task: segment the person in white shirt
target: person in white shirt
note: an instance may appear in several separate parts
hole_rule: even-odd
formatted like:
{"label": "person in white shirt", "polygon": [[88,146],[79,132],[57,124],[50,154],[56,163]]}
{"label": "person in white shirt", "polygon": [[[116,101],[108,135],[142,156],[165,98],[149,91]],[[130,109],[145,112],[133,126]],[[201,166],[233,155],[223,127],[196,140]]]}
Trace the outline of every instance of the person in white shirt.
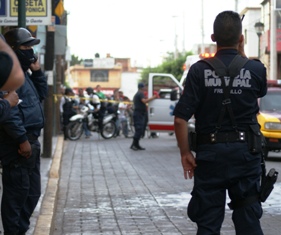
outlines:
{"label": "person in white shirt", "polygon": [[129,103],[130,101],[128,97],[124,96],[122,102],[119,103],[119,108],[118,106],[119,112],[119,119],[121,126],[123,135],[127,138],[129,137],[128,134],[128,113],[128,109],[130,109],[130,105]]}

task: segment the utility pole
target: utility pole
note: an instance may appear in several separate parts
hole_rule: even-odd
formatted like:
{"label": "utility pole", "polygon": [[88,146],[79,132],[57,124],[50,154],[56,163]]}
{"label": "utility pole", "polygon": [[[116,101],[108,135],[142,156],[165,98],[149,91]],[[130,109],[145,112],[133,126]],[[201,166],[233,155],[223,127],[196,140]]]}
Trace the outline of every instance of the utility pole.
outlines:
{"label": "utility pole", "polygon": [[174,58],[177,59],[178,57],[178,47],[177,42],[178,44],[177,40],[178,41],[177,29],[176,25],[177,26],[176,18],[179,16],[172,16],[175,20],[175,37],[174,41],[175,39],[174,43],[175,49],[174,54]]}
{"label": "utility pole", "polygon": [[26,10],[25,1],[18,1],[18,27],[21,27],[26,28]]}
{"label": "utility pole", "polygon": [[[44,58],[45,64],[45,74],[47,75],[48,83],[48,96],[46,100],[45,98],[44,104],[45,122],[43,140],[43,150],[42,157],[47,158],[51,158],[52,154],[52,142],[54,121],[53,114],[53,99],[54,101],[53,95],[54,91],[53,90],[54,79],[53,75],[54,55],[54,45],[55,31],[55,27],[56,26],[52,25],[50,26],[46,26],[46,35],[45,56],[45,60]],[[52,0],[52,15],[54,15],[54,8],[55,0]]]}
{"label": "utility pole", "polygon": [[205,53],[205,49],[204,38],[205,34],[204,36],[204,0],[201,0],[201,18],[202,16],[201,21],[201,30],[202,34],[201,35],[202,39],[201,46],[201,53]]}
{"label": "utility pole", "polygon": [[238,12],[238,0],[235,0],[235,11]]}
{"label": "utility pole", "polygon": [[48,27],[47,25],[46,38],[46,43],[45,64],[45,74],[47,75],[48,83],[48,95],[47,99],[44,100],[44,104],[45,122],[43,140],[43,150],[42,157],[46,158],[50,158],[52,155],[52,147],[53,125],[53,79],[54,81],[53,74],[54,52],[54,32],[50,31],[48,31]]}
{"label": "utility pole", "polygon": [[[61,94],[62,75],[63,71],[62,63],[63,59],[61,55],[55,55],[55,75],[56,73],[55,85],[54,90],[56,94]],[[55,135],[59,135],[61,130],[60,131],[61,126],[60,117],[60,103],[61,97],[59,96],[57,96],[57,101],[54,106],[55,109],[54,114],[54,123],[55,129],[54,131]]]}
{"label": "utility pole", "polygon": [[183,48],[183,55],[185,52],[185,12],[183,12],[183,46],[182,44]]}

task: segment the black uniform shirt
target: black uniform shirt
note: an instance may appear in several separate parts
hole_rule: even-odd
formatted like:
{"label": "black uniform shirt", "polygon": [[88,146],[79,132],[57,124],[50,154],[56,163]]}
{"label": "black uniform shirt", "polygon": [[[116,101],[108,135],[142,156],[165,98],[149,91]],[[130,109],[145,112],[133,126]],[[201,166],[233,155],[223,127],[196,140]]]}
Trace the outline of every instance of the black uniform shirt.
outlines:
{"label": "black uniform shirt", "polygon": [[134,110],[140,112],[146,112],[146,104],[143,103],[142,100],[143,99],[145,98],[144,93],[142,91],[138,91],[134,96],[133,100],[134,106]]}
{"label": "black uniform shirt", "polygon": [[[206,134],[214,132],[218,123],[218,121],[222,106],[223,94],[220,78],[215,76],[212,68],[206,62],[199,61],[193,65],[192,65],[187,75],[184,91],[174,110],[174,115],[188,121],[192,116],[194,114],[196,121],[196,132],[199,133]],[[240,71],[240,75],[234,79],[230,95],[231,103],[236,123],[239,130],[247,130],[249,124],[257,123],[256,116],[259,110],[257,98],[264,96],[267,92],[266,75],[266,69],[260,61],[253,60],[249,60]],[[238,51],[234,49],[227,49],[223,50],[219,50],[215,56],[223,62],[227,66],[231,63],[232,59],[238,54]],[[234,131],[227,110],[223,120],[221,131]]]}

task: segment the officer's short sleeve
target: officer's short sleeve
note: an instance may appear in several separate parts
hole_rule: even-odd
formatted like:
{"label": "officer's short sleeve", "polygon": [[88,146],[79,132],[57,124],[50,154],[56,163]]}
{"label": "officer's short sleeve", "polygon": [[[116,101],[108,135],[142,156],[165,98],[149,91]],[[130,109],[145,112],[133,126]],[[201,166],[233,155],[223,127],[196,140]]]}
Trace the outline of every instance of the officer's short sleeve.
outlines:
{"label": "officer's short sleeve", "polygon": [[5,84],[8,79],[9,76],[11,72],[13,64],[12,58],[6,53],[4,52],[0,52],[0,88]]}

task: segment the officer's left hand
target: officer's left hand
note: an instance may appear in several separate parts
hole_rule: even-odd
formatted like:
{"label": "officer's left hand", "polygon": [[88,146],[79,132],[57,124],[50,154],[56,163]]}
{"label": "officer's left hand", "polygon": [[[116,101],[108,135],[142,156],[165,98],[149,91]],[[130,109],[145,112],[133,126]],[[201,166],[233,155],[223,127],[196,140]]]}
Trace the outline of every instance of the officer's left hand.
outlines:
{"label": "officer's left hand", "polygon": [[183,167],[184,173],[184,178],[187,179],[192,179],[192,178],[194,174],[194,170],[196,166],[196,164],[194,156],[192,152],[190,151],[185,154],[181,155],[181,162]]}
{"label": "officer's left hand", "polygon": [[29,158],[31,156],[32,152],[31,146],[28,140],[26,140],[26,141],[20,144],[19,145],[18,153],[22,156],[26,158]]}

